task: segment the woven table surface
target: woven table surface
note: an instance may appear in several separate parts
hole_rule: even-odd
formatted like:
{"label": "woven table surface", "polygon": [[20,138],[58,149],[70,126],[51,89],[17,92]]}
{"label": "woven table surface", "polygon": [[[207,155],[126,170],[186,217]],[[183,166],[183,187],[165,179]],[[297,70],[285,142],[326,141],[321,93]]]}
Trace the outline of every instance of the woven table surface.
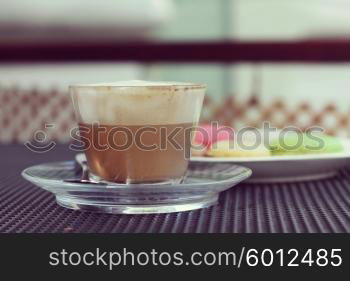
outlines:
{"label": "woven table surface", "polygon": [[243,183],[221,194],[219,204],[210,208],[180,213],[148,215],[119,215],[99,214],[69,210],[57,205],[53,195],[25,181],[19,174],[27,166],[41,163],[73,159],[74,153],[65,146],[59,145],[46,153],[33,153],[23,145],[0,145],[1,164],[0,181],[0,232],[12,233],[17,232],[38,232],[43,233],[47,232],[130,233],[331,233],[350,232],[350,170],[342,170],[337,176],[324,180],[294,183],[274,184],[253,184]]}

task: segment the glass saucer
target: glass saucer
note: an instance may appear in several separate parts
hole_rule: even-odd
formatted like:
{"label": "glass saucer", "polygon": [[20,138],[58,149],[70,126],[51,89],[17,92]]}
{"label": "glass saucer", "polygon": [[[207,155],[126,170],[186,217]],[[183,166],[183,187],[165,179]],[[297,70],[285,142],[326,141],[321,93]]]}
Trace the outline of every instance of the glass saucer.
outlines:
{"label": "glass saucer", "polygon": [[58,204],[66,208],[105,213],[139,214],[179,212],[208,207],[215,204],[218,199],[219,193],[232,187],[247,178],[251,175],[251,170],[247,168],[227,163],[190,163],[185,179],[182,183],[176,184],[120,184],[108,183],[94,184],[74,182],[67,182],[64,180],[79,179],[80,175],[76,168],[76,163],[72,161],[36,165],[28,168],[22,172],[22,176],[32,183],[54,194]]}

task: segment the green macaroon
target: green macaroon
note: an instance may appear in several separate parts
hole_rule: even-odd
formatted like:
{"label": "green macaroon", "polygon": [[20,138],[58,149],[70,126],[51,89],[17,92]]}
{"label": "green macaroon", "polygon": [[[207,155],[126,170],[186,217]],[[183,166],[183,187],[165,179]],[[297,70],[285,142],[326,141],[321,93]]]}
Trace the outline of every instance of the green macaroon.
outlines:
{"label": "green macaroon", "polygon": [[282,135],[280,135],[278,139],[273,140],[270,144],[270,148],[272,155],[295,155],[306,154],[329,153],[335,153],[343,151],[343,146],[341,142],[338,138],[318,133],[297,133],[293,132]]}

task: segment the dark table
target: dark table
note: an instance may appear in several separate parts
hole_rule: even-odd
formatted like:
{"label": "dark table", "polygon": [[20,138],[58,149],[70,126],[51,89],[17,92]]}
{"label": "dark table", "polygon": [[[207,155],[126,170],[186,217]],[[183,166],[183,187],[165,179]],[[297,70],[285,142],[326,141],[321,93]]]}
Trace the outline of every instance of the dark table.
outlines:
{"label": "dark table", "polygon": [[0,145],[1,164],[0,181],[0,232],[118,232],[133,233],[137,232],[168,233],[218,233],[222,232],[231,233],[290,233],[315,233],[350,232],[350,170],[343,170],[337,176],[325,180],[295,183],[275,184],[247,184],[243,183],[222,194],[218,205],[205,209],[181,213],[146,215],[120,215],[98,214],[68,210],[57,205],[52,194],[44,191],[21,178],[20,172],[29,165],[47,162],[73,159],[74,152],[70,151],[67,146],[59,145],[50,151],[42,154],[32,152],[23,145],[14,145]]}

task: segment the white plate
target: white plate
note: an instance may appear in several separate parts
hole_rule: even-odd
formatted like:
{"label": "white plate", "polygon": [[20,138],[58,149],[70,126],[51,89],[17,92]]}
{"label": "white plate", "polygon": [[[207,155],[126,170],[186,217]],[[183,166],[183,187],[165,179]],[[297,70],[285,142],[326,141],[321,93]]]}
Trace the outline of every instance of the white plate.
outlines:
{"label": "white plate", "polygon": [[350,164],[350,139],[341,139],[344,148],[343,152],[336,153],[297,155],[276,156],[235,158],[225,157],[191,157],[192,162],[232,163],[241,165],[249,168],[254,172],[248,181],[253,182],[282,182],[299,181],[321,179],[333,176],[341,169]]}

